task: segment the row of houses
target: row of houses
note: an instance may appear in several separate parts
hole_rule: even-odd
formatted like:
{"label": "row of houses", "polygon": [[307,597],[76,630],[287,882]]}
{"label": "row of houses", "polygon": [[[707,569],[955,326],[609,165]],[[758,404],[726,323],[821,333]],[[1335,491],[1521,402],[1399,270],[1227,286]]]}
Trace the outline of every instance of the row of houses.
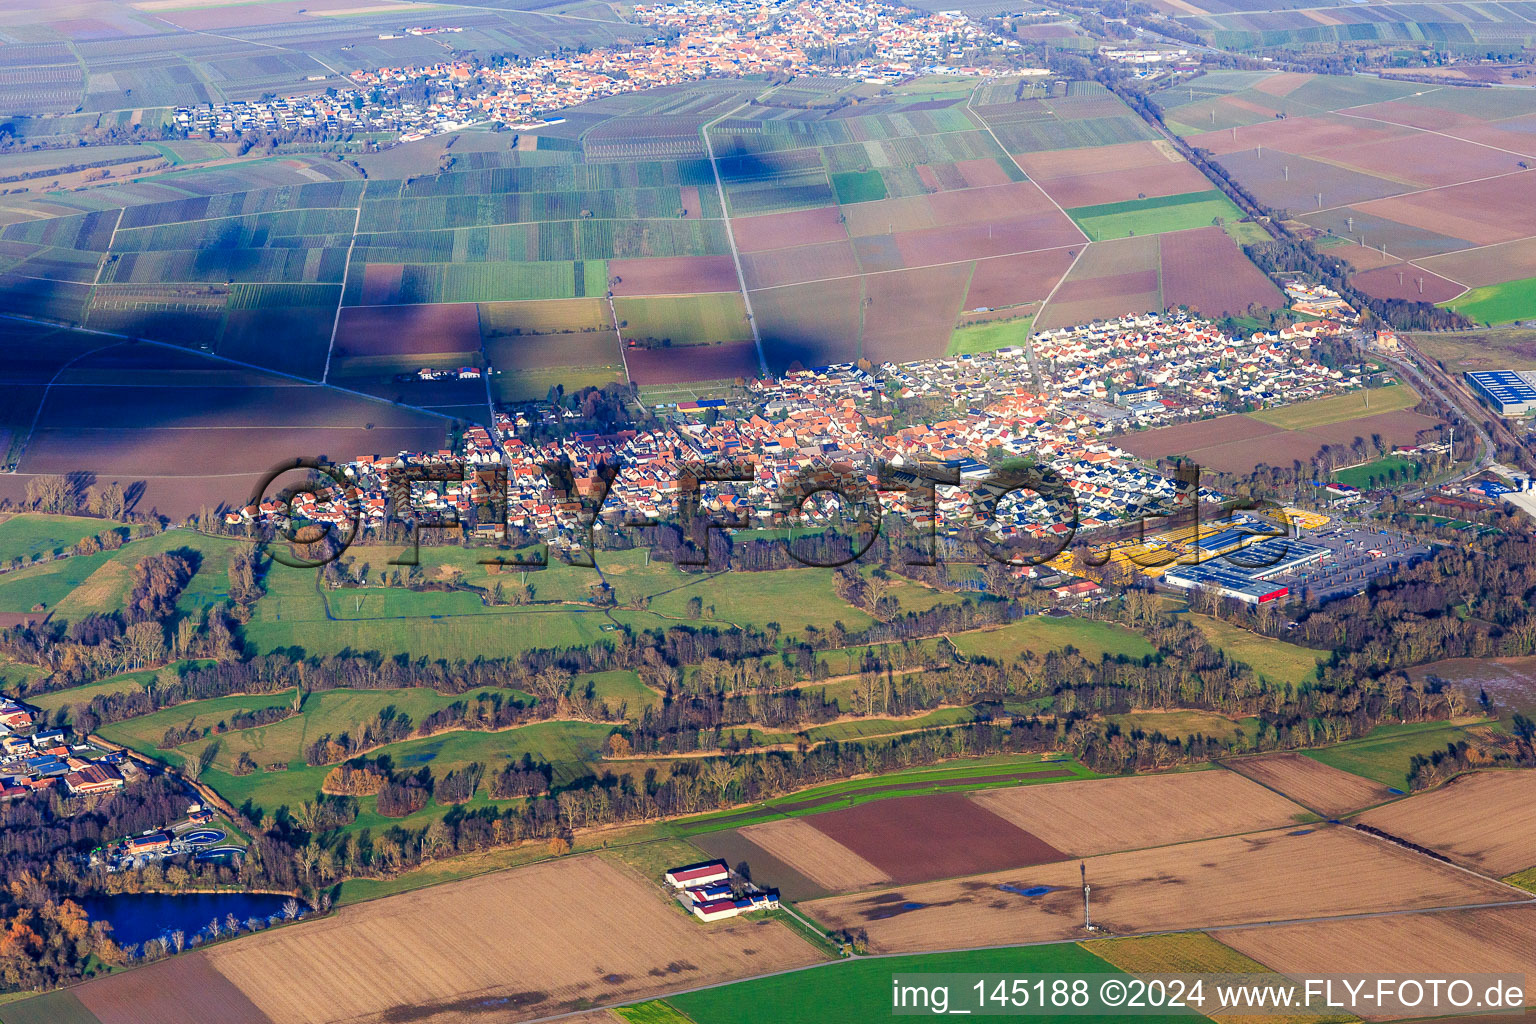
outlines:
{"label": "row of houses", "polygon": [[[809,482],[845,482],[844,490],[878,494],[879,510],[949,531],[983,529],[996,540],[1061,534],[1075,518],[1078,531],[1094,531],[1165,510],[1180,498],[1176,483],[1116,446],[1115,435],[1137,425],[1220,414],[1233,408],[1298,401],[1360,386],[1361,368],[1331,369],[1311,356],[1314,339],[1343,330],[1336,320],[1230,339],[1212,322],[1175,314],[1149,315],[1035,334],[1032,356],[1022,348],[891,365],[838,364],[754,380],[731,402],[669,407],[663,426],[534,440],[535,427],[556,426],[571,410],[531,405],[496,414],[492,427],[468,430],[461,449],[358,460],[348,467],[347,498],[361,510],[365,525],[384,521],[389,475],[404,466],[465,463],[461,478],[414,487],[414,508],[457,512],[466,523],[487,503],[505,508],[505,522],[477,524],[476,531],[496,540],[509,528],[565,548],[587,544],[586,530],[676,517],[691,464],[736,465],[741,480],[700,484],[691,496],[714,521],[771,527],[793,522],[814,527],[842,519],[839,507],[797,502]],[[980,488],[998,459],[1022,459],[1061,478],[1073,502],[1031,490],[1012,490],[978,519]],[[918,475],[938,466],[958,482],[936,487],[931,501],[921,489],[901,489],[879,475],[882,465]],[[897,423],[892,395],[953,408],[948,418]],[[315,522],[346,518],[343,505],[306,497],[297,511]],[[264,505],[231,513],[232,523],[282,512]],[[489,502],[500,475],[507,481],[503,502]],[[553,463],[570,471],[551,476]]]}

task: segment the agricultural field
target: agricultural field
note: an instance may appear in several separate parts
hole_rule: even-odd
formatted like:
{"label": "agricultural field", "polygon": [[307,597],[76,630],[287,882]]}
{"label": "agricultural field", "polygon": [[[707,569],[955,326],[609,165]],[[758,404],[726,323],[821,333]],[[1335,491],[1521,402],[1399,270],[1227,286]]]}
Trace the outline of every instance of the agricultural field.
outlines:
{"label": "agricultural field", "polygon": [[[1351,971],[1360,973],[1432,971],[1444,962],[1447,952],[1453,949],[1458,971],[1529,974],[1536,969],[1536,908],[1526,906],[1429,913],[1218,931],[1220,941],[1284,974],[1334,970],[1346,963]],[[1526,990],[1527,1007],[1532,995]]]}
{"label": "agricultural field", "polygon": [[621,334],[628,340],[654,340],[665,346],[708,345],[752,340],[752,335],[741,293],[731,291],[697,295],[641,298],[616,298],[613,303]]}
{"label": "agricultural field", "polygon": [[[88,984],[74,991],[81,1003],[108,1024],[116,1024],[116,1007],[127,1004],[167,1024],[198,1024],[211,1018],[325,1024],[342,1017],[389,1017],[407,1012],[418,1021],[455,1013],[467,992],[498,1001],[503,1018],[513,1020],[577,1009],[583,1003],[640,999],[685,985],[705,985],[816,962],[821,955],[789,929],[772,919],[744,918],[704,929],[682,912],[654,881],[600,857],[584,856],[498,873],[340,910],[330,917],[268,932]],[[310,965],[297,975],[286,968],[296,962]],[[643,946],[625,939],[645,934]]]}
{"label": "agricultural field", "polygon": [[1176,454],[1191,457],[1202,465],[1227,472],[1248,473],[1261,464],[1285,466],[1295,460],[1308,461],[1325,445],[1349,444],[1356,438],[1380,436],[1385,445],[1413,445],[1419,433],[1436,425],[1431,417],[1408,411],[1420,398],[1408,385],[1398,385],[1321,398],[1241,416],[1235,415],[1136,432],[1122,437],[1120,447],[1141,457],[1153,459]]}
{"label": "agricultural field", "polygon": [[1280,796],[1226,771],[1198,771],[981,792],[971,799],[1074,858],[1264,830],[1310,818],[1304,809]]}
{"label": "agricultural field", "polygon": [[1184,230],[1211,225],[1216,220],[1239,220],[1241,212],[1218,190],[1210,189],[1190,193],[1072,208],[1067,211],[1092,241]]}
{"label": "agricultural field", "polygon": [[1447,304],[1480,323],[1499,324],[1535,315],[1536,222],[1530,215],[1533,182],[1527,168],[1536,151],[1529,141],[1529,126],[1536,118],[1536,96],[1516,88],[1465,89],[1380,80],[1224,71],[1154,95],[1169,125],[1195,147],[1205,150],[1262,204],[1348,243],[1329,250],[1355,267],[1354,285],[1372,296]]}
{"label": "agricultural field", "polygon": [[[850,959],[813,970],[781,975],[668,998],[662,1006],[674,1006],[697,1024],[824,1024],[828,1021],[869,1021],[890,1012],[892,976],[929,973],[995,973],[1037,972],[1043,974],[1116,973],[1114,966],[1073,942],[1010,949],[978,950],[875,960]],[[1046,1024],[1110,1024],[1113,1018],[1079,1014],[1074,1016],[1039,1015],[1031,1018]],[[1189,1021],[1189,1016],[1140,1016],[1148,1024],[1172,1024]],[[667,1018],[661,1018],[653,1024],[674,1024]]]}
{"label": "agricultural field", "polygon": [[[1335,825],[1247,835],[1087,858],[1087,875],[1095,896],[1095,924],[1116,934],[1209,927],[1301,917],[1330,917],[1393,909],[1415,909],[1515,899],[1510,889]],[[1078,863],[1066,862],[803,903],[803,909],[828,928],[864,928],[873,952],[903,952],[1071,938],[1080,934],[1082,905]]]}
{"label": "agricultural field", "polygon": [[1413,342],[1425,355],[1442,362],[1454,375],[1470,370],[1503,369],[1525,370],[1536,369],[1536,331],[1508,327],[1468,332],[1447,332],[1411,335]]}
{"label": "agricultural field", "polygon": [[1223,762],[1227,768],[1290,798],[1299,804],[1331,818],[1339,817],[1351,811],[1389,801],[1394,796],[1387,787],[1298,753],[1276,753],[1252,757],[1239,758]]}
{"label": "agricultural field", "polygon": [[84,517],[35,514],[14,515],[0,521],[0,555],[6,562],[18,559],[28,562],[60,554],[87,537],[95,537],[110,531],[123,528],[104,520]]}
{"label": "agricultural field", "polygon": [[1429,792],[1419,794],[1362,814],[1357,821],[1428,848],[1483,873],[1501,877],[1536,866],[1536,802],[1531,799],[1536,786],[1536,773],[1525,771],[1497,771],[1462,775]]}

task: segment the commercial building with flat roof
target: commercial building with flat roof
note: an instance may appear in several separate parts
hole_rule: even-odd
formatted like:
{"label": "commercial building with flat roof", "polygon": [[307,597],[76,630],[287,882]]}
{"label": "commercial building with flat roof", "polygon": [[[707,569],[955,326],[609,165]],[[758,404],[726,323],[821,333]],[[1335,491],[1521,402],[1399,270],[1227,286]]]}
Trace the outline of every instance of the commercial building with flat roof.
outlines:
{"label": "commercial building with flat roof", "polygon": [[1466,381],[1477,395],[1503,416],[1520,416],[1536,410],[1536,372],[1526,371],[1495,370],[1491,371],[1469,371],[1464,374]]}

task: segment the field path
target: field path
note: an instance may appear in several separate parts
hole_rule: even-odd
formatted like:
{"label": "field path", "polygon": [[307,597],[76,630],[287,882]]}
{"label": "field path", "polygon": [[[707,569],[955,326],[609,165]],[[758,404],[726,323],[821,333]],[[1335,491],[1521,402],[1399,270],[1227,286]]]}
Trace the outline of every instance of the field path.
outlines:
{"label": "field path", "polygon": [[1028,178],[1027,173],[1002,143],[985,119],[973,109],[972,104],[981,85],[974,87],[968,98],[964,109],[988,134],[999,148],[1008,158],[1045,197],[1079,233],[1085,242],[1092,241],[1083,230],[1042,186],[1032,178]]}
{"label": "field path", "polygon": [[748,322],[752,332],[761,374],[766,377],[769,373],[761,340],[760,332],[755,317],[739,251],[735,239],[729,211],[716,157],[709,134],[709,129],[735,112],[739,105],[702,126],[701,130],[710,162],[722,211],[722,216],[738,280],[739,288],[743,298]]}
{"label": "field path", "polygon": [[[328,346],[326,361],[320,383],[327,384],[336,337],[339,330],[339,322],[344,303],[355,244],[360,225],[361,199],[355,211],[355,218],[347,252],[338,304],[333,320],[333,325]],[[487,391],[489,396],[489,375],[487,375]],[[484,349],[482,335],[482,354]]]}

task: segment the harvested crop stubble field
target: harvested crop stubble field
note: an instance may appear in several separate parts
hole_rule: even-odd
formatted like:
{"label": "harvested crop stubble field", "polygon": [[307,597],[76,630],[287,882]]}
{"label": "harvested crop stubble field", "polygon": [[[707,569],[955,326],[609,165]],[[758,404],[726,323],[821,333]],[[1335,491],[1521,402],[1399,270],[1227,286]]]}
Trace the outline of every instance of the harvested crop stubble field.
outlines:
{"label": "harvested crop stubble field", "polygon": [[1285,795],[1300,804],[1332,818],[1389,800],[1393,797],[1386,787],[1372,781],[1332,767],[1298,753],[1279,753],[1249,758],[1242,758],[1224,762],[1227,768]]}
{"label": "harvested crop stubble field", "polygon": [[1182,773],[1074,782],[1068,785],[1049,785],[984,791],[971,796],[977,803],[1071,856],[1085,856],[1256,831],[1292,823],[1307,815],[1302,807],[1249,781],[1226,772],[1198,771]]}
{"label": "harvested crop stubble field", "polygon": [[[1218,931],[1218,940],[1284,974],[1337,972],[1343,964],[1353,973],[1435,977],[1446,970],[1449,950],[1457,973],[1521,973],[1536,978],[1536,906],[1440,912]],[[1536,993],[1526,984],[1526,1005],[1536,1002]]]}
{"label": "harvested crop stubble field", "polygon": [[[1515,901],[1516,891],[1337,825],[1216,839],[1149,850],[1092,857],[1087,862],[1087,876],[1092,888],[1095,925],[1114,935],[1411,909]],[[829,928],[864,928],[875,952],[902,952],[1030,942],[1079,937],[1083,928],[1079,865],[1071,861],[810,902],[803,908]],[[1022,894],[1041,885],[1051,889],[1041,896]]]}
{"label": "harvested crop stubble field", "polygon": [[[642,998],[674,988],[695,986],[812,963],[820,958],[814,949],[777,921],[745,918],[702,928],[655,885],[630,869],[593,855],[501,872],[343,909],[329,918],[263,933],[86,985],[80,991],[87,1006],[125,1006],[135,993],[148,989],[165,992],[159,1017],[117,1017],[105,1024],[204,1024],[216,1020],[316,1024],[350,1021],[440,1024],[487,1020],[485,1009],[496,1006],[496,1020],[515,1020],[574,1009],[576,1000],[610,1001]],[[213,987],[232,988],[263,1017],[210,1014],[197,993]],[[184,977],[188,963],[208,966],[194,978]]]}
{"label": "harvested crop stubble field", "polygon": [[1536,771],[1515,770],[1481,772],[1459,777],[1434,790],[1367,812],[1358,821],[1431,849],[1455,861],[1496,876],[1505,876],[1536,865]]}

